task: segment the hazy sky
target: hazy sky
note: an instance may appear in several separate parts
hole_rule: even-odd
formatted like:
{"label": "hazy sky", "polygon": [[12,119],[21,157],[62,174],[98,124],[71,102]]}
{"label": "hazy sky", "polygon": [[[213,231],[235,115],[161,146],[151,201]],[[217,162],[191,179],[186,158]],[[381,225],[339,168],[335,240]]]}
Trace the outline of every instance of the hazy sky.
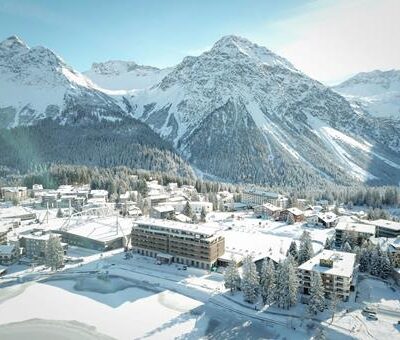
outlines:
{"label": "hazy sky", "polygon": [[92,63],[112,59],[132,60],[139,63],[162,67],[178,64],[187,54],[196,55],[208,49],[223,35],[232,34],[240,35],[267,47],[290,60],[296,67],[312,77],[328,84],[332,84],[358,72],[379,69],[400,68],[400,0],[217,0],[106,0],[33,0],[0,0],[0,39],[16,34],[30,46],[43,45],[50,48],[63,57],[68,64],[81,71],[87,70]]}

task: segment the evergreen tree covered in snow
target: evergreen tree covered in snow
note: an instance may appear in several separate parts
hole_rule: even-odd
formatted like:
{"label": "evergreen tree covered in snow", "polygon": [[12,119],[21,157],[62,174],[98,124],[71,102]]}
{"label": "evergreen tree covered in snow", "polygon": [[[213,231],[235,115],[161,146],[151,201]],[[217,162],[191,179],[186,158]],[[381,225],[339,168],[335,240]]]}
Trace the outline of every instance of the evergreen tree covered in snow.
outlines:
{"label": "evergreen tree covered in snow", "polygon": [[324,247],[324,249],[329,250],[335,249],[334,248],[334,238],[332,237],[333,238],[328,237],[325,242]]}
{"label": "evergreen tree covered in snow", "polygon": [[325,340],[327,339],[326,332],[324,329],[325,328],[319,327],[317,330],[316,334],[315,335],[312,339],[315,340]]}
{"label": "evergreen tree covered in snow", "polygon": [[295,261],[290,254],[285,260],[279,263],[276,273],[276,284],[275,301],[280,308],[288,309],[292,306],[296,304],[297,300],[298,288],[298,280],[296,268],[293,264]]}
{"label": "evergreen tree covered in snow", "polygon": [[193,216],[192,208],[191,207],[189,201],[187,201],[183,211],[183,214],[190,218],[194,217]]}
{"label": "evergreen tree covered in snow", "polygon": [[264,304],[271,304],[274,302],[276,293],[276,285],[275,268],[274,264],[272,260],[264,260],[263,265],[263,269],[261,275],[261,287],[260,287],[262,299]]}
{"label": "evergreen tree covered in snow", "polygon": [[57,216],[56,214],[57,218],[62,218],[64,216],[62,211],[60,207],[57,212]]}
{"label": "evergreen tree covered in snow", "polygon": [[200,221],[202,222],[206,222],[206,212],[204,207],[202,207],[200,217]]}
{"label": "evergreen tree covered in snow", "polygon": [[380,276],[385,279],[391,274],[392,269],[392,265],[389,257],[387,253],[385,252],[383,252],[381,256],[381,269]]}
{"label": "evergreen tree covered in snow", "polygon": [[323,311],[325,307],[325,303],[324,288],[320,274],[317,272],[313,272],[311,277],[310,298],[308,304],[308,311],[310,315],[315,315],[319,312]]}
{"label": "evergreen tree covered in snow", "polygon": [[286,219],[287,224],[291,225],[295,223],[295,220],[293,214],[289,213],[287,216],[287,221]]}
{"label": "evergreen tree covered in snow", "polygon": [[244,298],[245,302],[254,303],[257,301],[259,293],[259,276],[255,264],[254,264],[252,256],[249,255],[244,258],[243,263],[243,269],[241,283],[241,289],[243,293]]}
{"label": "evergreen tree covered in snow", "polygon": [[381,276],[382,268],[382,253],[380,248],[378,244],[372,252],[370,260],[370,274],[376,276]]}
{"label": "evergreen tree covered in snow", "polygon": [[348,253],[352,252],[352,248],[348,241],[346,241],[342,246],[341,250],[344,252],[350,252]]}
{"label": "evergreen tree covered in snow", "polygon": [[300,265],[312,258],[314,255],[311,238],[309,233],[310,232],[304,231],[300,238],[300,244],[299,251],[298,262]]}
{"label": "evergreen tree covered in snow", "polygon": [[290,254],[297,262],[298,256],[298,251],[296,242],[293,239],[290,245],[286,255],[288,256]]}
{"label": "evergreen tree covered in snow", "polygon": [[45,263],[53,270],[55,270],[59,268],[63,265],[64,257],[64,251],[61,244],[59,237],[58,237],[54,235],[50,235],[50,236],[46,243],[45,254]]}
{"label": "evergreen tree covered in snow", "polygon": [[225,286],[230,289],[230,290],[233,295],[233,292],[237,290],[240,286],[240,277],[236,262],[232,255],[231,260],[224,273]]}

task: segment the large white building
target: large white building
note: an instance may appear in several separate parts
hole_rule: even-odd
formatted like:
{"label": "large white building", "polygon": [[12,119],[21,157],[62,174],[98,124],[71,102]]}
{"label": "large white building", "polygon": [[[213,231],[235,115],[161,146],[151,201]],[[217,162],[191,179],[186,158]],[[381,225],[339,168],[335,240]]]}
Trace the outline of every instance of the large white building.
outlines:
{"label": "large white building", "polygon": [[251,207],[257,206],[258,205],[262,205],[266,203],[271,203],[271,204],[279,206],[279,203],[283,200],[280,200],[283,196],[273,192],[269,192],[264,190],[252,188],[243,191],[242,196],[242,202],[246,204]]}
{"label": "large white building", "polygon": [[316,272],[320,273],[323,283],[326,298],[337,298],[346,301],[348,300],[350,293],[354,288],[355,263],[356,255],[352,253],[328,250],[324,250],[308,261],[299,266],[298,269],[300,285],[300,292],[306,296],[310,294],[311,280],[312,273]]}

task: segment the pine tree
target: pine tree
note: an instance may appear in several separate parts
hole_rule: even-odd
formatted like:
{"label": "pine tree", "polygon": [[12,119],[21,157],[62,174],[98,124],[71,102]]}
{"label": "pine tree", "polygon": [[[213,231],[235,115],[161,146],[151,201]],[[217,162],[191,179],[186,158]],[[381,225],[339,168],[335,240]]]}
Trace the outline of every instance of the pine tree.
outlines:
{"label": "pine tree", "polygon": [[295,220],[293,214],[289,213],[287,216],[287,221],[286,219],[287,224],[291,225],[295,223]]}
{"label": "pine tree", "polygon": [[204,207],[202,207],[200,217],[200,221],[202,222],[206,222],[206,212]]}
{"label": "pine tree", "polygon": [[324,288],[320,274],[317,272],[313,272],[311,277],[310,298],[308,304],[308,311],[310,315],[315,315],[319,312],[323,311],[325,307],[325,303]]}
{"label": "pine tree", "polygon": [[59,237],[54,235],[50,235],[50,236],[46,243],[45,254],[45,263],[52,269],[50,270],[55,270],[59,268],[63,265],[64,255],[64,251],[61,244]]}
{"label": "pine tree", "polygon": [[318,328],[316,333],[314,337],[311,339],[316,340],[325,340],[327,339],[326,332],[322,326]]}
{"label": "pine tree", "polygon": [[293,266],[294,260],[290,254],[283,262],[278,263],[276,282],[276,287],[275,300],[277,304],[280,308],[288,309],[292,306],[296,304],[297,300],[298,286],[298,280],[296,268]]}
{"label": "pine tree", "polygon": [[233,295],[233,292],[237,290],[240,286],[240,277],[236,262],[232,255],[230,262],[227,267],[224,273],[225,286],[230,289],[230,290]]}
{"label": "pine tree", "polygon": [[324,247],[324,249],[328,250],[332,250],[333,248],[333,242],[334,244],[333,238],[330,238],[328,237],[325,242]]}
{"label": "pine tree", "polygon": [[311,238],[309,232],[305,231],[304,231],[300,239],[300,244],[299,251],[298,262],[300,265],[312,258],[314,255]]}
{"label": "pine tree", "polygon": [[384,251],[381,257],[381,271],[380,276],[384,279],[388,278],[390,275],[392,271],[392,265],[389,257],[387,253],[385,252]]}
{"label": "pine tree", "polygon": [[298,256],[297,243],[293,240],[292,241],[290,245],[286,255],[288,256],[290,254],[297,262]]}
{"label": "pine tree", "polygon": [[183,211],[183,214],[190,218],[194,217],[193,216],[192,208],[191,207],[189,201],[187,201]]}
{"label": "pine tree", "polygon": [[382,271],[382,262],[381,264],[382,257],[382,253],[378,244],[372,252],[370,262],[370,274],[376,276],[380,276]]}
{"label": "pine tree", "polygon": [[351,245],[350,245],[348,241],[346,241],[342,246],[341,250],[344,252],[348,252],[351,253],[352,251]]}
{"label": "pine tree", "polygon": [[56,214],[57,218],[62,218],[63,217],[63,213],[60,207],[57,212],[57,216]]}
{"label": "pine tree", "polygon": [[269,305],[273,303],[275,298],[276,283],[275,270],[274,264],[272,260],[265,259],[263,263],[263,268],[261,274],[261,284],[260,286],[261,294],[264,305],[267,304]]}
{"label": "pine tree", "polygon": [[256,303],[259,293],[259,276],[255,265],[252,257],[249,255],[244,258],[243,263],[243,268],[241,284],[241,290],[243,291],[244,301],[251,303]]}

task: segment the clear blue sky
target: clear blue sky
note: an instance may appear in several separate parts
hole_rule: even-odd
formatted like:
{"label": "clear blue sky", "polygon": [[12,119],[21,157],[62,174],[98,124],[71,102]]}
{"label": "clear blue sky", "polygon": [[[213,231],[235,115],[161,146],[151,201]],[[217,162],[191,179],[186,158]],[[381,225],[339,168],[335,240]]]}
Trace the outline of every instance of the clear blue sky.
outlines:
{"label": "clear blue sky", "polygon": [[141,63],[162,66],[176,64],[187,54],[203,50],[224,35],[230,34],[247,35],[261,30],[266,23],[288,15],[302,7],[306,1],[290,0],[285,1],[267,0],[254,1],[250,0],[239,1],[233,0],[115,0],[69,0],[37,0],[33,1],[21,0],[14,1],[0,0],[0,29],[2,40],[8,36],[15,34],[32,46],[43,45],[56,51],[69,63],[80,70],[87,69],[93,61],[100,61],[110,59],[123,59],[134,60]]}
{"label": "clear blue sky", "polygon": [[[398,51],[390,51],[391,45],[398,45],[398,34],[383,34],[376,37],[376,43],[382,44],[382,36],[388,37],[388,47],[382,60],[372,55],[370,59],[364,59],[375,49],[383,49],[369,45],[375,41],[373,35],[388,23],[399,24],[396,16],[399,0],[195,0],[18,0],[0,0],[0,41],[11,35],[17,35],[30,46],[44,45],[63,57],[68,64],[81,71],[87,70],[92,63],[113,59],[132,60],[142,64],[164,67],[178,64],[186,54],[197,55],[209,48],[221,37],[228,34],[237,34],[268,47],[286,57],[303,71],[320,80],[329,82],[349,74],[370,69],[397,67],[400,62]],[[367,31],[370,26],[373,32],[367,32],[364,37],[355,36],[364,23],[356,20],[364,20]],[[373,25],[384,13],[383,24]],[[359,45],[352,43],[361,39],[363,43]],[[391,33],[397,26],[387,28]],[[359,54],[363,57],[353,61]],[[376,14],[382,9],[382,15]]]}

